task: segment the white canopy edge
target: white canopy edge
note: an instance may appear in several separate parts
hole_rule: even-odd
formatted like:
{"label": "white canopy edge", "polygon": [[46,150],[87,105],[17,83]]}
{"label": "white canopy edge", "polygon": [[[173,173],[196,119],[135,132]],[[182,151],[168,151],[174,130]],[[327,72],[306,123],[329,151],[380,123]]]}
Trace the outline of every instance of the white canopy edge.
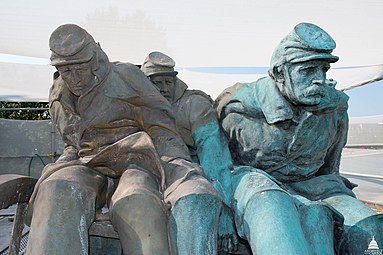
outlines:
{"label": "white canopy edge", "polygon": [[[198,72],[181,69],[179,72],[178,76],[189,85],[189,88],[200,89],[215,98],[226,88],[233,85],[238,82],[243,83],[256,81],[259,78],[267,75],[266,73],[262,74],[239,74],[205,73]],[[359,67],[352,67],[336,68],[330,69],[327,75],[327,78],[332,78],[338,82],[336,88],[340,90],[347,90],[356,87],[375,82],[383,79],[383,64],[378,65]]]}
{"label": "white canopy edge", "polygon": [[[19,102],[48,102],[49,89],[52,83],[52,79],[55,68],[49,65],[6,63],[0,62],[0,101]],[[198,89],[202,90],[208,94],[214,99],[226,88],[233,85],[238,82],[244,83],[253,81],[268,74],[239,74],[217,73],[208,73],[197,71],[185,70],[188,68],[179,68],[179,72],[178,77],[188,84],[190,89]],[[359,67],[350,67],[329,69],[328,78],[332,78],[338,81],[337,88],[343,90],[369,83],[383,79],[383,64],[378,65]]]}

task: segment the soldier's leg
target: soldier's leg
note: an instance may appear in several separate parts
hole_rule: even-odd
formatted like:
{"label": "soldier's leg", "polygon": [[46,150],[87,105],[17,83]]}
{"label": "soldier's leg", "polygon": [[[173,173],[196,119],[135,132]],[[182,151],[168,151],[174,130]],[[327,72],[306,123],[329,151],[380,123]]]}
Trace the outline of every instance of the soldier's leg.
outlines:
{"label": "soldier's leg", "polygon": [[172,206],[169,222],[169,230],[171,241],[173,254],[186,255],[208,255],[217,254],[217,240],[218,230],[217,230],[219,215],[222,204],[221,200],[212,186],[206,179],[199,175],[193,175],[179,185],[166,199]]}
{"label": "soldier's leg", "polygon": [[326,203],[333,207],[342,214],[344,218],[344,222],[345,226],[352,226],[361,220],[377,213],[374,211],[359,200],[353,197],[346,195],[337,195],[339,196],[333,196],[322,200]]}
{"label": "soldier's leg", "polygon": [[81,166],[72,166],[61,169],[53,174],[41,183],[38,190],[36,198],[33,204],[33,213],[27,249],[27,254],[88,254],[88,230],[94,218],[96,207],[101,206],[105,201],[100,195],[106,187],[107,179],[91,169]]}
{"label": "soldier's leg", "polygon": [[339,227],[343,222],[342,220],[338,221],[334,215],[337,212],[334,212],[328,207],[319,202],[309,202],[298,207],[299,212],[301,220],[301,224],[307,241],[308,241],[312,254],[319,255],[329,255],[334,254],[334,222],[338,222],[337,223]]}
{"label": "soldier's leg", "polygon": [[383,216],[378,214],[356,198],[346,195],[339,195],[330,197],[323,200],[324,202],[329,204],[342,214],[344,218],[344,233],[340,241],[340,254],[363,254],[373,239],[380,244],[383,243]]}
{"label": "soldier's leg", "polygon": [[124,254],[137,255],[166,255],[170,254],[167,227],[167,217],[166,210],[159,191],[160,187],[154,175],[138,167],[126,170],[121,177],[117,188],[112,197],[111,210],[110,212],[112,223],[119,235]]}
{"label": "soldier's leg", "polygon": [[293,198],[267,177],[260,173],[249,173],[239,177],[239,181],[234,193],[234,202],[233,208],[235,211],[237,228],[240,236],[248,240],[254,254],[260,255],[267,254],[285,254],[304,255],[311,254],[310,248],[303,231],[300,220],[300,216],[296,204],[295,198]]}

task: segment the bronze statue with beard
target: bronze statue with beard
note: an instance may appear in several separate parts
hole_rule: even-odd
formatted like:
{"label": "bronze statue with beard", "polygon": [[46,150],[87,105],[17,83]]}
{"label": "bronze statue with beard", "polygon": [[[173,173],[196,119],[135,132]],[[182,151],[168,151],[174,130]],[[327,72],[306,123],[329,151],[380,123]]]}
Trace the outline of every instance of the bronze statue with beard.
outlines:
{"label": "bronze statue with beard", "polygon": [[[348,122],[347,107],[348,96],[335,88],[336,82],[325,77],[331,64],[338,61],[338,57],[331,54],[337,44],[326,32],[316,25],[308,23],[300,23],[277,45],[272,57],[268,76],[251,83],[237,84],[225,90],[217,99],[217,110],[222,127],[229,138],[229,145],[235,165],[251,166],[248,168],[234,168],[233,179],[233,199],[232,206],[239,235],[249,241],[254,254],[332,254],[341,246],[343,254],[361,254],[356,245],[363,243],[365,249],[375,233],[375,237],[380,235],[378,230],[382,225],[382,218],[356,198],[351,189],[356,186],[339,174],[340,157],[347,140]],[[342,236],[343,219],[345,231]]]}

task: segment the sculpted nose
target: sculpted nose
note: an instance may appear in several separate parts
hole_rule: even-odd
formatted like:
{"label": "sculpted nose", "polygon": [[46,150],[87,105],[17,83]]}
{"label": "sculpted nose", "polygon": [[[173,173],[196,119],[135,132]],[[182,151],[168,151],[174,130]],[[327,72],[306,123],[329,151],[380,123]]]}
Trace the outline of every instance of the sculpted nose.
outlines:
{"label": "sculpted nose", "polygon": [[71,72],[70,79],[71,83],[73,84],[77,84],[81,79],[80,75],[76,72],[74,71],[75,72]]}
{"label": "sculpted nose", "polygon": [[321,85],[324,83],[324,80],[315,79],[317,80],[313,80],[312,83],[314,85],[320,86]]}
{"label": "sculpted nose", "polygon": [[76,84],[81,80],[81,76],[78,72],[74,72],[73,79],[73,80]]}
{"label": "sculpted nose", "polygon": [[167,92],[169,92],[169,88],[167,84],[165,83],[167,82],[163,82],[162,85],[162,91]]}

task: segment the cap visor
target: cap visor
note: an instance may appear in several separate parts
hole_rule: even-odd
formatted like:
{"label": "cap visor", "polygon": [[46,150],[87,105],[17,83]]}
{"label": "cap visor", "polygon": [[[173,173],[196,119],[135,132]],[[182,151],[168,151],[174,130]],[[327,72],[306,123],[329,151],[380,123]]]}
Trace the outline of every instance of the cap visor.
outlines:
{"label": "cap visor", "polygon": [[304,62],[312,60],[326,60],[330,63],[333,63],[338,61],[339,59],[339,57],[330,54],[326,54],[327,53],[323,54],[319,54],[311,55],[294,59],[288,62],[293,63],[295,63]]}
{"label": "cap visor", "polygon": [[64,59],[66,58],[56,58],[53,60],[51,60],[51,65],[54,66],[59,66],[68,65],[79,64],[89,62],[92,58],[94,56],[90,56],[90,58],[82,58],[76,59],[72,57],[73,58]]}
{"label": "cap visor", "polygon": [[175,76],[179,73],[176,71],[163,71],[161,72],[157,72],[147,75],[150,76]]}

